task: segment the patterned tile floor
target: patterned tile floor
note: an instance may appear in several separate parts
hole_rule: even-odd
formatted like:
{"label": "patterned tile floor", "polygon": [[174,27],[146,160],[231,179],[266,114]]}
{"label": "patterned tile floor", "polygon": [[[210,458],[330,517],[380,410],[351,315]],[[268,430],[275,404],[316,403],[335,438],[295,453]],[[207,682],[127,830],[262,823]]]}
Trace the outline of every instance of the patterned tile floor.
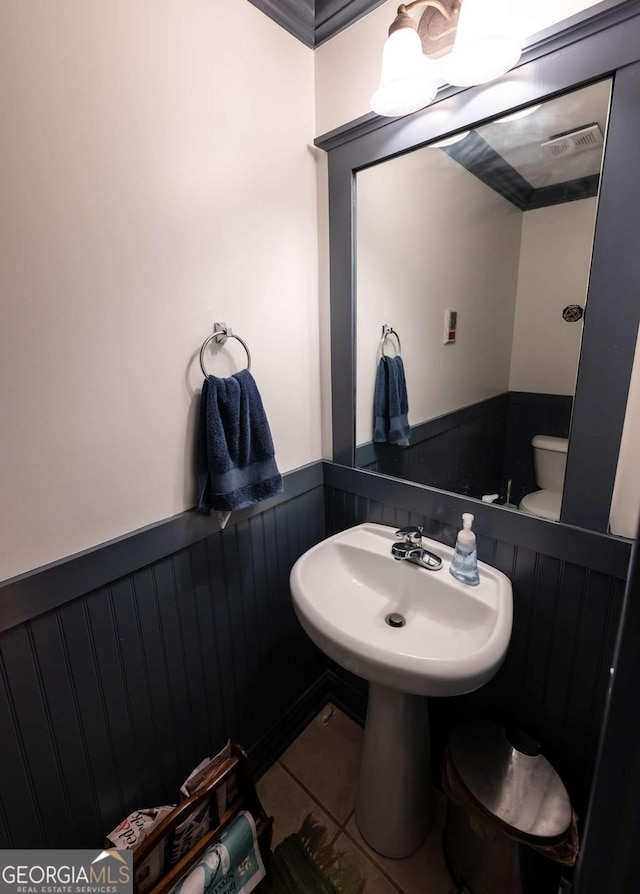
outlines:
{"label": "patterned tile floor", "polygon": [[360,836],[355,820],[354,809],[360,750],[363,730],[334,706],[328,705],[307,727],[273,767],[262,778],[256,787],[267,813],[275,817],[273,846],[298,829],[309,812],[326,827],[333,846],[344,855],[344,861],[354,866],[366,881],[364,894],[454,894],[455,888],[445,866],[441,845],[443,814],[441,809],[426,840],[416,853],[403,860],[388,859],[371,850]]}

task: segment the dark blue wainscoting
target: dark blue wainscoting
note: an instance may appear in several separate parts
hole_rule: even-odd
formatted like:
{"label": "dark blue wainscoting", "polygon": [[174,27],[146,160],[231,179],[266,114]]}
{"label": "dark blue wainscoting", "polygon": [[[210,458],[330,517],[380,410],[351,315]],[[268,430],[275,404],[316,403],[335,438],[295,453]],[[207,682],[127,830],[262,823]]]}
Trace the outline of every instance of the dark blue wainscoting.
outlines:
{"label": "dark blue wainscoting", "polygon": [[462,510],[474,509],[480,557],[507,573],[514,582],[515,618],[512,642],[505,663],[495,679],[479,692],[456,699],[433,699],[431,707],[435,768],[450,726],[461,716],[481,714],[519,723],[541,739],[545,753],[564,778],[580,814],[585,812],[630,550],[629,542],[557,524],[416,485],[327,463],[317,463],[286,476],[285,495],[236,515],[222,533],[214,521],[188,513],[0,586],[0,847],[97,847],[110,829],[132,809],[174,801],[180,783],[199,760],[217,750],[229,736],[247,746],[258,772],[274,761],[329,697],[356,719],[363,720],[367,686],[328,662],[304,634],[292,610],[288,581],[290,569],[299,555],[326,535],[365,520],[394,525],[423,524],[426,535],[452,545]]}
{"label": "dark blue wainscoting", "polygon": [[410,446],[404,447],[370,444],[356,450],[356,464],[364,469],[477,498],[485,494],[499,493],[502,478],[508,398],[506,393],[413,427]]}
{"label": "dark blue wainscoting", "polygon": [[298,556],[324,536],[324,506],[319,463],[315,486],[270,508],[227,527],[121,577],[0,633],[0,847],[96,847],[110,830],[133,809],[174,802],[182,781],[197,762],[219,749],[228,736],[246,745],[257,768],[272,762],[318,708],[326,678],[326,662],[300,628],[293,612],[288,584],[289,570]]}
{"label": "dark blue wainscoting", "polygon": [[327,535],[365,521],[397,526],[417,523],[425,527],[425,535],[453,545],[456,529],[451,517],[468,508],[476,513],[476,530],[490,533],[478,536],[479,557],[511,577],[514,590],[514,623],[512,639],[505,662],[495,678],[481,690],[463,697],[430,701],[435,772],[450,728],[460,717],[480,715],[520,725],[540,740],[544,752],[562,776],[580,815],[585,812],[598,743],[616,632],[625,586],[629,548],[606,537],[546,523],[509,510],[466,503],[463,499],[415,488],[408,484],[328,465],[325,475],[326,489]]}
{"label": "dark blue wainscoting", "polygon": [[360,468],[467,496],[480,498],[485,494],[499,493],[503,504],[506,500],[508,480],[512,482],[510,501],[517,505],[524,495],[537,490],[531,442],[536,433],[568,438],[573,400],[571,396],[523,392],[508,392],[495,397],[445,415],[412,428],[411,444],[407,448],[370,443],[356,449],[356,463]]}

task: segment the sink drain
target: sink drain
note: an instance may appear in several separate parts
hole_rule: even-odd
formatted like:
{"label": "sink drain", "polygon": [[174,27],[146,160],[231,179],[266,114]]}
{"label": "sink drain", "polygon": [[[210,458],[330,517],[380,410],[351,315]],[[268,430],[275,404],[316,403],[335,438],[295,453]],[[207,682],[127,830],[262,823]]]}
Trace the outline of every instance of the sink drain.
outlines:
{"label": "sink drain", "polygon": [[386,618],[386,623],[390,626],[395,628],[399,628],[404,626],[406,622],[403,616],[397,613],[390,613]]}

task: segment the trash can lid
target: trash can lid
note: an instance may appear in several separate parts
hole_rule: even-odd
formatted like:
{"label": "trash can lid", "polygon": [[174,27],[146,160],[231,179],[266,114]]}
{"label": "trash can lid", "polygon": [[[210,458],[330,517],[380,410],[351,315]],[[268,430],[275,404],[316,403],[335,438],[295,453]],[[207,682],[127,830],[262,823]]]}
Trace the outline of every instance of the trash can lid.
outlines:
{"label": "trash can lid", "polygon": [[564,837],[571,824],[572,810],[568,794],[560,778],[549,762],[539,751],[539,746],[532,739],[518,731],[508,733],[504,726],[486,721],[474,721],[456,727],[449,738],[449,753],[453,767],[471,795],[485,810],[506,826],[516,830],[536,844],[556,842]]}

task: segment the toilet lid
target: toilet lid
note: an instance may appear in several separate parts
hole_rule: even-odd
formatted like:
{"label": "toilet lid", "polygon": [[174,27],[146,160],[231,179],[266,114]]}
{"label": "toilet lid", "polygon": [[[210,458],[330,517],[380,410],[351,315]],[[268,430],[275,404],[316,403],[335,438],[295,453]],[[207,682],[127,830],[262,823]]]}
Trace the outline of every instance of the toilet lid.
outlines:
{"label": "toilet lid", "polygon": [[524,496],[520,504],[520,508],[533,515],[550,520],[558,521],[560,516],[562,497],[562,493],[544,489]]}
{"label": "toilet lid", "polygon": [[531,444],[535,448],[567,454],[568,450],[568,439],[559,437],[544,435],[537,435],[533,437]]}

